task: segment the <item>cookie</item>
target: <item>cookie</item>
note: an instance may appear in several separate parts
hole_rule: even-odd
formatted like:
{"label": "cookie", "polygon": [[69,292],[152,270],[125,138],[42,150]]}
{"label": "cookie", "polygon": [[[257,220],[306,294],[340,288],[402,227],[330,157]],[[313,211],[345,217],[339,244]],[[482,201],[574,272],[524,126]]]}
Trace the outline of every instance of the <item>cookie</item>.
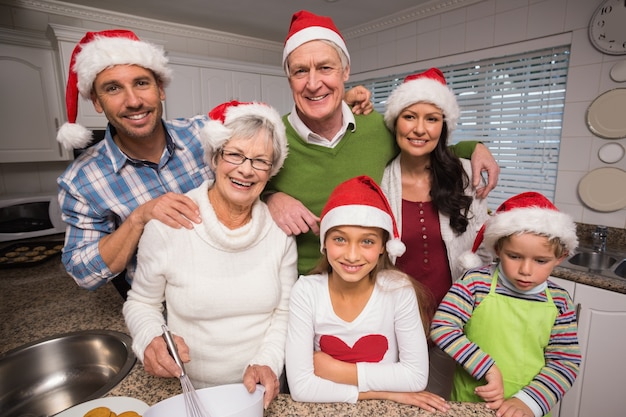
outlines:
{"label": "cookie", "polygon": [[46,255],[52,255],[58,253],[58,250],[51,249],[49,250],[45,250],[43,253]]}
{"label": "cookie", "polygon": [[19,256],[20,255],[19,252],[11,251],[13,252],[8,252],[4,255],[8,258],[14,258]]}
{"label": "cookie", "polygon": [[89,410],[85,415],[84,413],[84,417],[113,417],[116,415],[107,407],[96,407],[96,408]]}
{"label": "cookie", "polygon": [[23,246],[16,248],[15,251],[18,252],[25,252],[30,250],[31,249],[27,246]]}
{"label": "cookie", "polygon": [[134,411],[126,411],[118,415],[118,417],[141,417],[141,415]]}
{"label": "cookie", "polygon": [[37,246],[33,248],[33,252],[34,251],[40,252],[46,250],[46,246]]}

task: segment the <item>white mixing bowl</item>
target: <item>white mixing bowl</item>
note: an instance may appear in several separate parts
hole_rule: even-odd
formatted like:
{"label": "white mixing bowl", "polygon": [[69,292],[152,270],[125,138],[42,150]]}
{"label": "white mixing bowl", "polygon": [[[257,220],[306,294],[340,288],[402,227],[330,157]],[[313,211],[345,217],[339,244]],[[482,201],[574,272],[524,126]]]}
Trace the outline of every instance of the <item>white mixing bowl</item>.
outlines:
{"label": "white mixing bowl", "polygon": [[[243,384],[232,384],[200,389],[197,390],[198,395],[207,412],[213,417],[263,417],[263,402],[264,386],[257,385],[255,392],[250,394]],[[162,417],[185,416],[185,407],[183,393],[155,404],[143,413],[143,417]]]}

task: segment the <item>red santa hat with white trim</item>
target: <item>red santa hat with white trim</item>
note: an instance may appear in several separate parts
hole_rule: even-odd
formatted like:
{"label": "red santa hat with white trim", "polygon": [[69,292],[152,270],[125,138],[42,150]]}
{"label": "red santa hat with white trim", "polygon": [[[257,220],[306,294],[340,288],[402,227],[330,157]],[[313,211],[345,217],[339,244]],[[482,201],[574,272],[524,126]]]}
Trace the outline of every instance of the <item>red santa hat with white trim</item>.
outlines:
{"label": "red santa hat with white trim", "polygon": [[330,17],[316,15],[304,9],[293,14],[288,34],[286,38],[283,53],[283,67],[287,73],[287,59],[290,53],[298,47],[307,42],[318,40],[326,40],[334,43],[345,53],[349,64],[350,58],[347,47],[343,38],[339,31]]}
{"label": "red santa hat with white trim", "polygon": [[269,105],[261,102],[241,102],[235,100],[219,104],[208,113],[210,119],[200,131],[200,139],[203,146],[206,164],[212,165],[212,159],[216,152],[221,149],[234,136],[230,125],[238,119],[246,117],[261,119],[270,126],[273,134],[273,158],[270,176],[276,175],[283,165],[288,153],[288,143],[286,135],[286,129],[281,117],[277,110]]}
{"label": "red santa hat with white trim", "polygon": [[384,120],[386,125],[391,132],[395,131],[395,123],[401,112],[408,107],[419,102],[425,102],[433,104],[442,110],[449,134],[455,130],[460,114],[460,109],[455,95],[451,89],[447,86],[445,78],[442,72],[436,68],[431,68],[423,72],[407,76],[402,84],[395,88],[387,99]]}
{"label": "red santa hat with white trim", "polygon": [[550,239],[557,238],[569,253],[573,253],[579,244],[576,232],[576,226],[571,216],[558,210],[545,196],[537,192],[525,192],[510,198],[501,204],[492,217],[488,219],[478,233],[471,251],[462,254],[459,260],[461,265],[466,269],[477,267],[483,265],[476,252],[481,244],[495,256],[495,246],[500,238],[523,233],[532,233],[548,237]]}
{"label": "red santa hat with white trim", "polygon": [[377,227],[386,230],[390,237],[386,244],[388,255],[393,262],[406,251],[406,247],[400,239],[396,222],[388,201],[383,192],[373,179],[367,176],[359,176],[341,183],[334,189],[322,211],[320,225],[320,240],[322,254],[324,250],[325,235],[332,227],[343,226]]}
{"label": "red santa hat with white trim", "polygon": [[139,39],[132,31],[119,29],[94,32],[87,32],[74,49],[71,57],[66,92],[66,106],[68,121],[62,125],[57,134],[57,141],[63,145],[67,150],[82,148],[88,145],[92,138],[92,132],[84,127],[76,123],[79,93],[84,99],[90,99],[94,80],[100,72],[107,68],[117,65],[137,65],[153,71],[165,88],[170,83],[172,71],[168,67],[168,61],[162,48]]}

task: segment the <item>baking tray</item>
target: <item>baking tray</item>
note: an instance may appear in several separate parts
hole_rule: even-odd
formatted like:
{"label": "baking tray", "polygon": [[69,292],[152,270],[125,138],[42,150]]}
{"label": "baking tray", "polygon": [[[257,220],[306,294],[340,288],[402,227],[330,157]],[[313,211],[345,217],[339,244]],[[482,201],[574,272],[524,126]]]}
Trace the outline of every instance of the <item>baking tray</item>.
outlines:
{"label": "baking tray", "polygon": [[63,242],[59,241],[35,241],[31,242],[22,242],[13,244],[0,249],[0,269],[22,267],[28,267],[36,265],[46,261],[51,258],[59,255],[63,247]]}

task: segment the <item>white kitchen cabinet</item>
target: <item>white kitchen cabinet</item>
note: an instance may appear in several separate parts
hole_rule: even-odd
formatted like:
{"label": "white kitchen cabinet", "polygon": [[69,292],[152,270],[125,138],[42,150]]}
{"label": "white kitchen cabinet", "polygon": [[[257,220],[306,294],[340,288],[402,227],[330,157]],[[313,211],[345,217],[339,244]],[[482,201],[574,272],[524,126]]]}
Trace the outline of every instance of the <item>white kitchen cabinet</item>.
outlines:
{"label": "white kitchen cabinet", "polygon": [[59,90],[58,74],[56,70],[54,52],[49,49],[11,44],[0,44],[0,96],[3,104],[0,113],[0,124],[3,132],[0,138],[0,163],[15,162],[57,161],[71,159],[71,155],[56,141],[56,129],[62,122],[62,95]]}
{"label": "white kitchen cabinet", "polygon": [[286,114],[292,110],[293,104],[293,97],[286,75],[267,75],[263,74],[261,77],[261,94],[262,100],[276,108],[281,115]]}
{"label": "white kitchen cabinet", "polygon": [[260,75],[256,74],[215,68],[201,68],[202,101],[208,112],[216,106],[225,102],[233,100],[244,101],[261,101],[261,96]]}
{"label": "white kitchen cabinet", "polygon": [[575,287],[574,302],[580,305],[578,334],[583,359],[579,375],[572,388],[561,401],[560,417],[586,417],[591,416],[614,417],[623,416],[626,411],[626,363],[623,359],[626,345],[626,295],[578,283]]}
{"label": "white kitchen cabinet", "polygon": [[258,74],[239,71],[185,64],[170,64],[174,72],[172,81],[166,90],[165,111],[166,118],[188,117],[199,114],[206,114],[217,105],[228,101],[235,100],[247,102],[252,101],[262,101],[275,107],[281,115],[285,114],[290,111],[293,103],[291,91],[285,75]]}
{"label": "white kitchen cabinet", "polygon": [[165,91],[166,97],[164,103],[165,119],[186,118],[200,114],[206,114],[210,109],[203,107],[202,98],[202,91],[200,75],[200,68],[196,66],[175,64],[170,64],[170,67],[173,71],[173,77],[171,82]]}

